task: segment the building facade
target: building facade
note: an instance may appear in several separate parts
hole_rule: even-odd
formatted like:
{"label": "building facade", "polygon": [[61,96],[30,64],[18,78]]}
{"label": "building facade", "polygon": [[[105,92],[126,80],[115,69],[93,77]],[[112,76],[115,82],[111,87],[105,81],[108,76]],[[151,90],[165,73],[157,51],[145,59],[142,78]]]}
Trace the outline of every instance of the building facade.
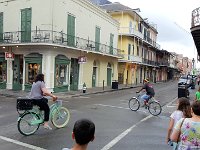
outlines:
{"label": "building facade", "polygon": [[43,73],[45,76],[46,87],[56,92],[82,89],[84,82],[88,88],[93,87],[110,86],[112,81],[118,79],[118,58],[120,58],[119,52],[117,48],[119,23],[113,19],[104,11],[87,0],[23,0],[19,1],[5,1],[0,4],[0,74],[0,88],[4,88],[16,90],[30,90],[31,86],[35,77],[39,73]]}
{"label": "building facade", "polygon": [[156,53],[160,49],[160,45],[156,43],[157,39],[157,35],[158,33],[155,26],[149,24],[147,20],[142,18],[138,13],[141,10],[137,9],[133,9],[116,2],[111,4],[101,5],[101,8],[105,9],[110,15],[120,23],[119,33],[118,40],[118,48],[123,50],[122,55],[123,53],[123,58],[119,59],[118,70],[119,72],[118,77],[119,83],[124,84],[133,84],[142,83],[144,78],[148,78],[154,82],[159,81],[157,77],[159,72],[159,66],[157,62]]}

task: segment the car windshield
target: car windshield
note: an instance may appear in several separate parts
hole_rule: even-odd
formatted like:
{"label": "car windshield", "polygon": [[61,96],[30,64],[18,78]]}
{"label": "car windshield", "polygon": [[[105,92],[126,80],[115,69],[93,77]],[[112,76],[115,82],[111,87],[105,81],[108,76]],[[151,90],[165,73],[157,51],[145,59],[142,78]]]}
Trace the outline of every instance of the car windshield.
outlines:
{"label": "car windshield", "polygon": [[186,83],[187,81],[187,77],[186,79],[184,78],[180,78],[179,81],[179,83],[182,82]]}

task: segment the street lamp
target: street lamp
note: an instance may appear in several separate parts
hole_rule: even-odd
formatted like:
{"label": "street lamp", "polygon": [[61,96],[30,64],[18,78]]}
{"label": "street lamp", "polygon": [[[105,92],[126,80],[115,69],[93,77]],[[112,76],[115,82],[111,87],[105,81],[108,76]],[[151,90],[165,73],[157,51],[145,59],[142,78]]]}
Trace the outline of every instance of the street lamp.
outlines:
{"label": "street lamp", "polygon": [[195,60],[193,57],[192,62],[192,67],[194,70],[194,66]]}

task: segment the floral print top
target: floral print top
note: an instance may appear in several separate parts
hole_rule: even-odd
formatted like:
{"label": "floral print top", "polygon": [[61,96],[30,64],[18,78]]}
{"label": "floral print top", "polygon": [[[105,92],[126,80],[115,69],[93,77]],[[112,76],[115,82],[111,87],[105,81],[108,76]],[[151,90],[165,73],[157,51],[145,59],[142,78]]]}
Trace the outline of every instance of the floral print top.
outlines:
{"label": "floral print top", "polygon": [[[196,122],[191,120],[190,118],[186,118],[183,123],[181,129],[181,136],[180,134],[181,139],[178,150],[189,150],[198,149],[200,150],[200,122]],[[183,120],[183,119],[184,118],[180,119],[177,123],[174,128],[179,131],[180,130],[180,126]]]}

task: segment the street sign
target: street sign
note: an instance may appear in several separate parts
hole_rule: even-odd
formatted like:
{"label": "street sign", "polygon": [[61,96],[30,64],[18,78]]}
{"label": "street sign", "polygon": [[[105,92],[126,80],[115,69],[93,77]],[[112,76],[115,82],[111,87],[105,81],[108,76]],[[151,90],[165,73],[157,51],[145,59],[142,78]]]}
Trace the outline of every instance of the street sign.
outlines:
{"label": "street sign", "polygon": [[14,53],[10,52],[5,52],[5,60],[10,60],[8,59],[13,60],[14,60]]}
{"label": "street sign", "polygon": [[79,58],[78,56],[78,61],[79,65],[81,63],[86,63],[87,59],[87,57],[85,56],[81,56]]}

